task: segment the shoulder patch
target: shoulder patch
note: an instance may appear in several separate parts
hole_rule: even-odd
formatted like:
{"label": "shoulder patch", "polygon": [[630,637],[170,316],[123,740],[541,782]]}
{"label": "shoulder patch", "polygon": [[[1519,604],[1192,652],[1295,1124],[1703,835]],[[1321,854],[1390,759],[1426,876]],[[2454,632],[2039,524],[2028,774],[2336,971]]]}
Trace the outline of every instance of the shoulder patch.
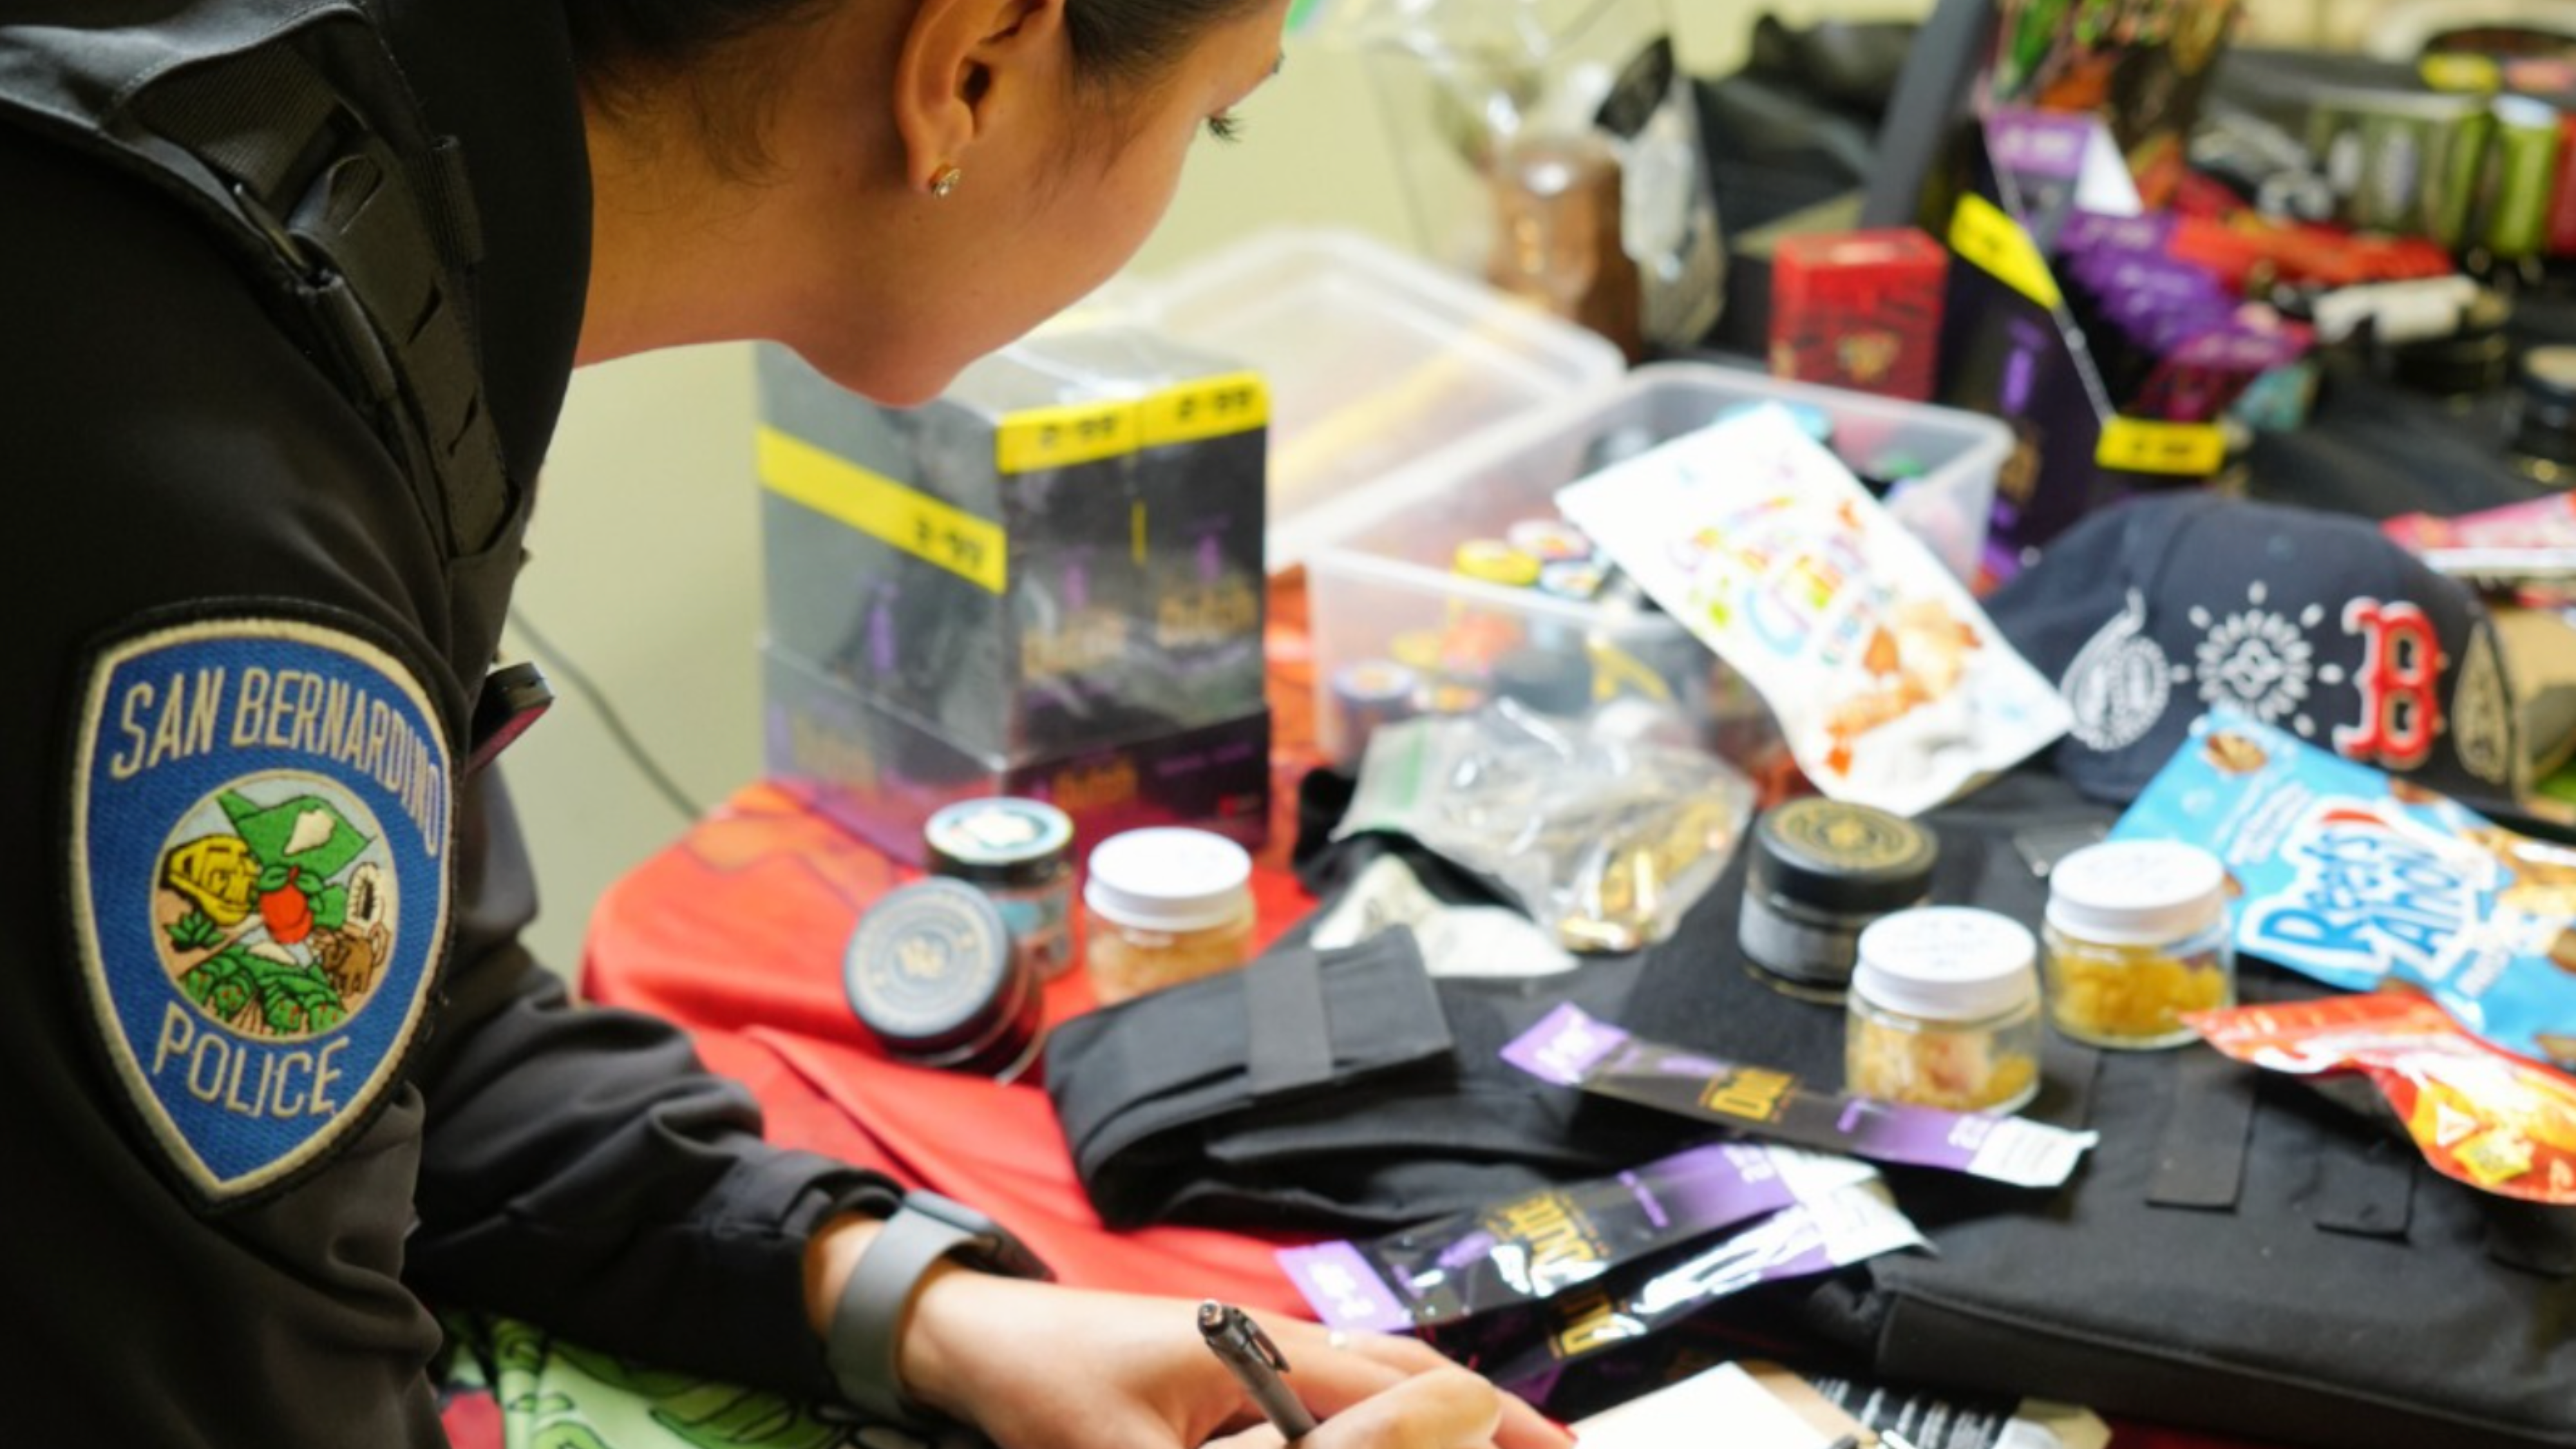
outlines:
{"label": "shoulder patch", "polygon": [[342,629],[301,619],[201,618],[117,642],[96,658],[80,707],[69,842],[76,944],[95,1020],[127,1095],[178,1174],[211,1206],[256,1195],[322,1160],[368,1120],[398,1070],[421,1017],[447,934],[452,759],[440,717],[412,670],[383,648]]}

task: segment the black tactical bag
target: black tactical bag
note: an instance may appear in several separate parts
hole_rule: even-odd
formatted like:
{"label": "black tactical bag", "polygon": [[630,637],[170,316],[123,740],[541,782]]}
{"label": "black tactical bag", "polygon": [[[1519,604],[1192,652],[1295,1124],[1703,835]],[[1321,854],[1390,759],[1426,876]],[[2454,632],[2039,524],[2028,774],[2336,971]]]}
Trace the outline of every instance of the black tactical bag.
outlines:
{"label": "black tactical bag", "polygon": [[[2102,1141],[2065,1189],[2044,1194],[1927,1170],[1888,1169],[1898,1203],[1925,1229],[1937,1252],[1884,1257],[1831,1277],[1719,1307],[1733,1328],[1802,1339],[1817,1357],[1885,1380],[2067,1400],[2141,1420],[2326,1449],[2485,1449],[2576,1445],[2576,1209],[2541,1209],[2475,1192],[2429,1170],[2369,1093],[2267,1076],[2201,1047],[2154,1053],[2101,1053],[2051,1037],[2036,1118],[2098,1131]],[[1048,1070],[1086,1184],[1111,1220],[1290,1221],[1338,1231],[1381,1228],[1674,1151],[1704,1130],[1679,1119],[1534,1083],[1489,1060],[1499,1042],[1561,995],[1642,1035],[1836,1084],[1841,1076],[1841,1010],[1788,998],[1753,979],[1734,943],[1742,857],[1672,940],[1641,956],[1587,964],[1549,990],[1395,980],[1409,950],[1296,965],[1291,941],[1245,976],[1198,983],[1067,1025]],[[1978,904],[2036,925],[2045,899],[2040,862],[2107,826],[2113,814],[2044,771],[2024,771],[1928,818],[1941,837],[1935,900]],[[1252,1010],[1263,967],[1285,967],[1322,1026],[1283,1090],[1264,1092],[1251,1048],[1278,1012]],[[1142,1097],[1121,1098],[1118,1067],[1183,1058],[1196,1065]],[[1328,888],[1365,856],[1394,846],[1348,841],[1312,862]],[[2251,964],[2241,972],[2248,996],[2316,994],[2288,974]],[[1426,860],[1425,879],[1455,897],[1474,885]]]}

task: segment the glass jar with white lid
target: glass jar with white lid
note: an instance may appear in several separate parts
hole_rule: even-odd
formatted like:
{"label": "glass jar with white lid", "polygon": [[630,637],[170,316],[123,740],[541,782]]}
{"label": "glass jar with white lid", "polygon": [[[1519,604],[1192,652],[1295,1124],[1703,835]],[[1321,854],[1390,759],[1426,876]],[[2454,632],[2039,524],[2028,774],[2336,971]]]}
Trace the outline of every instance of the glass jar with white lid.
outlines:
{"label": "glass jar with white lid", "polygon": [[2052,871],[2044,924],[2046,997],[2050,1019],[2058,1030],[2079,1041],[2116,1049],[2150,1049],[2181,1045],[2197,1038],[2185,1015],[2233,1005],[2235,985],[2226,873],[2217,857],[2195,845],[2171,840],[2125,839],[2090,846],[2064,857]]}
{"label": "glass jar with white lid", "polygon": [[1211,832],[1180,827],[1153,827],[1113,836],[1091,851],[1084,891],[1086,969],[1099,1002],[1111,1004],[1171,985],[1242,966],[1248,954],[1254,921],[1250,857],[1240,844]]}
{"label": "glass jar with white lid", "polygon": [[2011,1112],[2027,1104],[2038,1091],[2041,1026],[2036,943],[2027,927],[1999,913],[1972,907],[1934,906],[1903,911],[1880,918],[1861,932],[1846,1004],[1846,1090],[1860,1096],[1958,1111]]}

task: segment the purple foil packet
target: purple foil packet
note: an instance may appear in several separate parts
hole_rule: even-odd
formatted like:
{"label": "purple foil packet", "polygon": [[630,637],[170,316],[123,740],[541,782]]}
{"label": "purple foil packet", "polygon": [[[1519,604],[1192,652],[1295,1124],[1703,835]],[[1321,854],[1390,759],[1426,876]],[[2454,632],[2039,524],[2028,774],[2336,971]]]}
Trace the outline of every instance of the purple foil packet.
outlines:
{"label": "purple foil packet", "polygon": [[1578,1360],[1666,1328],[1722,1298],[1767,1283],[1822,1274],[1884,1253],[1927,1246],[1916,1227],[1895,1207],[1882,1183],[1859,1183],[1777,1212],[1700,1253],[1627,1267],[1542,1303],[1433,1330],[1424,1336],[1447,1355],[1508,1388],[1531,1392],[1537,1402],[1556,1375]]}
{"label": "purple foil packet", "polygon": [[2122,216],[2077,209],[2065,221],[2057,238],[2060,251],[2070,257],[2099,250],[2113,250],[2162,256],[2177,223],[2173,213],[2158,211]]}
{"label": "purple foil packet", "polygon": [[2097,1136],[1995,1114],[1971,1114],[1812,1090],[1787,1072],[1720,1061],[1685,1049],[1644,1041],[1567,1003],[1502,1050],[1505,1061],[1544,1080],[1806,1147],[1879,1161],[1945,1169],[2023,1187],[2055,1187],[2065,1182]]}
{"label": "purple foil packet", "polygon": [[2071,268],[2078,282],[2105,299],[2107,306],[2132,298],[2178,301],[2217,297],[2222,295],[2210,275],[2198,267],[2163,256],[2110,250],[2087,253]]}
{"label": "purple foil packet", "polygon": [[2306,350],[2297,338],[2282,331],[2262,328],[2232,317],[2225,325],[2196,335],[2175,352],[2172,360],[2179,365],[2243,374],[2247,378],[2296,361]]}
{"label": "purple foil packet", "polygon": [[2159,312],[2150,312],[2136,335],[2142,338],[2161,356],[2168,356],[2197,338],[2232,327],[2235,322],[2235,305],[2223,299],[2206,299],[2201,301],[2178,303]]}
{"label": "purple foil packet", "polygon": [[2213,289],[2190,284],[2168,275],[2130,277],[2129,284],[2110,286],[2100,294],[2102,314],[2131,332],[2143,334],[2150,329],[2160,313],[2186,310],[2225,318],[2235,305],[2234,300]]}
{"label": "purple foil packet", "polygon": [[2081,173],[2086,149],[2100,123],[2091,117],[2032,109],[2014,108],[1995,112],[1988,120],[1988,145],[1996,165],[2024,174],[2072,180]]}
{"label": "purple foil packet", "polygon": [[1612,1176],[1525,1195],[1473,1213],[1454,1214],[1371,1240],[1330,1242],[1279,1251],[1278,1261],[1324,1323],[1337,1328],[1400,1332],[1546,1299],[1614,1268],[1877,1176],[1859,1161],[1750,1143],[1730,1142],[1699,1146]]}

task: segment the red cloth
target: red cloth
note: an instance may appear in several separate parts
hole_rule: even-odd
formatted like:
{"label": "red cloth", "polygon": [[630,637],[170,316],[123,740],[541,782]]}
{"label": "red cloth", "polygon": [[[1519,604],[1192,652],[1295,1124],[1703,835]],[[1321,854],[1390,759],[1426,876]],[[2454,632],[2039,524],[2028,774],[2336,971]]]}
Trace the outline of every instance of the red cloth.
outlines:
{"label": "red cloth", "polygon": [[[594,1001],[652,1011],[690,1027],[709,1066],[748,1085],[767,1110],[771,1140],[836,1156],[975,1204],[1010,1223],[1071,1283],[1237,1300],[1248,1307],[1303,1313],[1302,1301],[1274,1266],[1270,1241],[1200,1229],[1160,1228],[1122,1235],[1105,1232],[1080,1186],[1047,1098],[1038,1087],[917,1069],[889,1062],[855,1022],[841,990],[840,955],[864,904],[909,874],[772,789],[754,786],[611,889],[593,920],[585,961],[585,992]],[[1267,866],[1256,876],[1256,910],[1263,942],[1304,913],[1310,903],[1286,872]],[[1049,987],[1052,1018],[1090,1008],[1090,988],[1077,970]]]}

